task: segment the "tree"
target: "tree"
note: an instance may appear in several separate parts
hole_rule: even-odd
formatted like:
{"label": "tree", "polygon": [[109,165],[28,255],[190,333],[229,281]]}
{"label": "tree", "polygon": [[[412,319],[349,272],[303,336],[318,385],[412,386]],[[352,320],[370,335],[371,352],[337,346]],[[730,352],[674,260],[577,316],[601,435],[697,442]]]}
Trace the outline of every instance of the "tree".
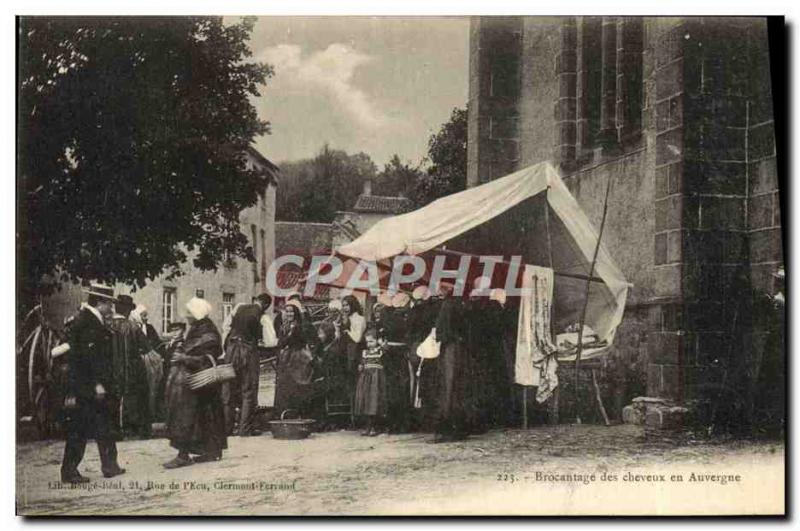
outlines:
{"label": "tree", "polygon": [[281,173],[280,185],[276,195],[276,219],[283,221],[302,221],[298,207],[301,197],[307,189],[313,186],[314,172],[313,159],[302,159],[302,160],[280,163]]}
{"label": "tree", "polygon": [[370,178],[375,181],[374,191],[375,195],[406,196],[419,208],[438,198],[464,190],[466,186],[467,146],[467,110],[454,108],[449,119],[429,140],[427,159],[420,164],[429,164],[426,170],[404,163],[396,153],[379,173],[370,156],[363,153],[352,155],[325,145],[315,158],[282,164],[282,178],[277,200],[277,218],[286,221],[332,222],[336,211],[351,209],[361,191],[364,179]]}
{"label": "tree", "polygon": [[448,122],[444,123],[438,132],[430,137],[428,147],[428,157],[430,164],[425,175],[418,180],[412,194],[412,199],[417,206],[423,206],[438,198],[464,190],[466,186],[467,148],[467,109],[454,108]]}
{"label": "tree", "polygon": [[374,188],[376,195],[395,196],[401,196],[408,197],[412,195],[417,183],[423,177],[423,173],[418,167],[413,167],[408,163],[403,163],[396,153],[385,166],[383,170],[377,175],[375,188]]}
{"label": "tree", "polygon": [[378,169],[368,154],[362,153],[350,155],[343,151],[332,149],[326,144],[314,158],[283,165],[281,185],[278,195],[277,218],[284,221],[332,222],[337,211],[351,209],[363,188],[364,179],[375,179]]}
{"label": "tree", "polygon": [[43,293],[59,282],[91,279],[140,285],[167,270],[175,271],[191,252],[196,268],[212,270],[229,254],[255,259],[239,224],[239,212],[257,201],[257,195],[265,190],[268,178],[246,167],[245,153],[255,136],[268,133],[269,123],[259,119],[250,100],[273,73],[269,65],[246,61],[252,55],[247,43],[255,19],[224,26],[221,17],[26,18],[20,19],[19,70],[18,219],[17,243],[21,264],[19,277],[22,294]]}

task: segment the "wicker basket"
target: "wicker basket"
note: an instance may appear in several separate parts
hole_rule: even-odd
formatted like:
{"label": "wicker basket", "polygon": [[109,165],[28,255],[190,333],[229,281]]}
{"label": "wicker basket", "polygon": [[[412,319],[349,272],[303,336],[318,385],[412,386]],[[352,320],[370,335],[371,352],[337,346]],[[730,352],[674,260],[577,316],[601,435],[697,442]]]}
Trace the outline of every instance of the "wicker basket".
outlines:
{"label": "wicker basket", "polygon": [[234,379],[236,376],[235,370],[231,364],[217,364],[213,356],[207,355],[212,363],[212,367],[195,372],[188,377],[187,382],[190,389],[195,390]]}
{"label": "wicker basket", "polygon": [[295,410],[284,410],[281,415],[280,420],[273,420],[269,422],[270,428],[274,439],[294,440],[305,439],[311,434],[313,426],[316,421],[312,419],[304,419],[300,418],[294,419],[285,419],[287,412]]}

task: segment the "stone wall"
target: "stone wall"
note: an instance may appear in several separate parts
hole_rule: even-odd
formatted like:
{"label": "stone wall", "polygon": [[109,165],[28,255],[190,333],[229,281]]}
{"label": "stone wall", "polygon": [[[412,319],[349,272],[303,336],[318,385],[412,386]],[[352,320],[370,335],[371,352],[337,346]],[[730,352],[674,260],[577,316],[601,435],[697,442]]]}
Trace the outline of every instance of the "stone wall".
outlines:
{"label": "stone wall", "polygon": [[[519,158],[514,170],[547,159],[560,166],[565,182],[593,223],[599,227],[607,183],[612,182],[603,242],[633,285],[613,356],[620,359],[603,365],[603,378],[611,382],[621,376],[639,380],[629,388],[645,388],[648,395],[678,401],[691,400],[732,381],[725,379],[749,366],[766,339],[753,318],[753,299],[773,292],[773,274],[783,262],[766,20],[754,18],[525,17],[515,21],[479,18],[472,23],[470,91],[469,185],[497,176],[491,166],[501,152],[485,128],[495,115],[516,114]],[[519,57],[521,84],[517,97],[499,102],[488,93],[487,78],[494,62],[515,50],[511,36],[521,30]],[[553,113],[543,112],[551,104]]]}
{"label": "stone wall", "polygon": [[[164,333],[162,319],[164,312],[163,296],[165,290],[173,290],[175,294],[175,316],[172,321],[185,322],[185,305],[191,298],[201,294],[213,307],[211,318],[220,329],[223,322],[223,304],[249,303],[254,296],[265,291],[265,273],[275,257],[275,229],[274,225],[275,205],[275,185],[270,185],[254,206],[244,210],[240,216],[242,229],[248,236],[252,246],[254,233],[257,240],[254,247],[258,260],[255,264],[241,258],[236,258],[214,271],[199,271],[192,265],[191,256],[181,267],[181,275],[169,280],[165,274],[149,282],[143,288],[135,289],[131,286],[119,285],[115,287],[116,294],[129,293],[137,304],[143,304],[149,309],[150,321],[159,333]],[[228,300],[223,301],[226,293]]]}
{"label": "stone wall", "polygon": [[725,393],[747,369],[752,323],[751,288],[762,290],[781,261],[780,222],[775,206],[778,195],[774,177],[774,145],[765,21],[753,19],[700,19],[682,20],[668,26],[657,21],[650,25],[655,62],[656,110],[656,264],[665,289],[657,295],[676,298],[676,304],[661,306],[661,330],[655,332],[648,378],[648,394],[684,400]]}
{"label": "stone wall", "polygon": [[521,85],[522,24],[520,17],[474,17],[471,24],[469,93],[467,186],[473,186],[503,176],[516,170],[520,161],[519,100]]}

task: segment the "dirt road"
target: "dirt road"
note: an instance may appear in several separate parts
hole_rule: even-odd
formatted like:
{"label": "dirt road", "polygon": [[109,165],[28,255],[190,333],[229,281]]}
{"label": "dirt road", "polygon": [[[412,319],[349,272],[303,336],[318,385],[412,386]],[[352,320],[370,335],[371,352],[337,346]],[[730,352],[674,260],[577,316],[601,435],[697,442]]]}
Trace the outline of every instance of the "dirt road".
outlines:
{"label": "dirt road", "polygon": [[[20,514],[234,515],[325,514],[562,514],[606,512],[614,503],[625,502],[628,514],[664,512],[674,505],[688,512],[701,498],[717,513],[732,502],[739,513],[776,512],[782,508],[784,446],[777,442],[674,445],[670,443],[645,441],[638,426],[543,426],[526,431],[512,430],[490,432],[463,442],[437,445],[426,444],[424,435],[385,435],[369,439],[352,432],[321,433],[303,441],[278,441],[267,435],[250,438],[231,437],[223,461],[167,471],[160,466],[174,455],[166,440],[126,441],[119,444],[120,462],[129,471],[123,477],[102,481],[95,445],[89,447],[81,471],[95,480],[85,489],[63,488],[57,481],[63,442],[20,443],[17,448],[17,507]],[[768,507],[755,503],[765,496],[773,500]],[[749,505],[734,501],[751,494]],[[675,475],[680,475],[685,482],[676,486]],[[703,481],[690,481],[690,473]]]}

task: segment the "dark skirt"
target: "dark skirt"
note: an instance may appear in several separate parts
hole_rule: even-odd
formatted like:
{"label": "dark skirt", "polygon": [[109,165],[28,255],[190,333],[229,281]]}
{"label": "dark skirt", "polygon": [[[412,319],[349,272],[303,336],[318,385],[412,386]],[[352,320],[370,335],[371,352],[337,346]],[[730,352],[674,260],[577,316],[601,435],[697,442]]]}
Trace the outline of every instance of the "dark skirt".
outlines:
{"label": "dark skirt", "polygon": [[173,365],[170,370],[166,388],[166,421],[170,443],[173,448],[193,454],[206,454],[217,455],[227,448],[224,413],[219,385],[208,386],[194,391],[188,387],[187,378],[191,374],[183,365]]}
{"label": "dark skirt", "polygon": [[289,349],[279,354],[276,375],[276,381],[274,407],[275,414],[280,415],[283,411],[290,410],[298,411],[302,416],[310,413],[313,396],[313,362],[306,349]]}
{"label": "dark skirt", "polygon": [[478,391],[482,385],[470,354],[464,347],[463,343],[455,341],[442,344],[440,355],[437,359],[437,390],[436,394],[437,420],[437,432],[441,434],[457,435],[462,436],[483,431],[479,417],[481,397]]}
{"label": "dark skirt", "polygon": [[409,430],[410,417],[412,410],[412,369],[407,354],[407,349],[403,347],[391,347],[382,359],[384,367],[386,381],[387,409],[387,419],[389,430],[401,432]]}
{"label": "dark skirt", "polygon": [[368,416],[385,416],[387,412],[386,377],[383,368],[365,368],[359,375],[358,382],[356,388],[354,410],[355,415]]}
{"label": "dark skirt", "polygon": [[146,437],[150,436],[152,418],[150,406],[150,383],[146,365],[142,356],[131,353],[127,362],[127,379],[122,399],[122,428],[124,433]]}
{"label": "dark skirt", "polygon": [[349,370],[347,358],[345,354],[340,352],[328,352],[323,360],[322,369],[322,374],[324,377],[324,388],[325,396],[330,403],[347,403],[351,400],[354,389],[355,375]]}

